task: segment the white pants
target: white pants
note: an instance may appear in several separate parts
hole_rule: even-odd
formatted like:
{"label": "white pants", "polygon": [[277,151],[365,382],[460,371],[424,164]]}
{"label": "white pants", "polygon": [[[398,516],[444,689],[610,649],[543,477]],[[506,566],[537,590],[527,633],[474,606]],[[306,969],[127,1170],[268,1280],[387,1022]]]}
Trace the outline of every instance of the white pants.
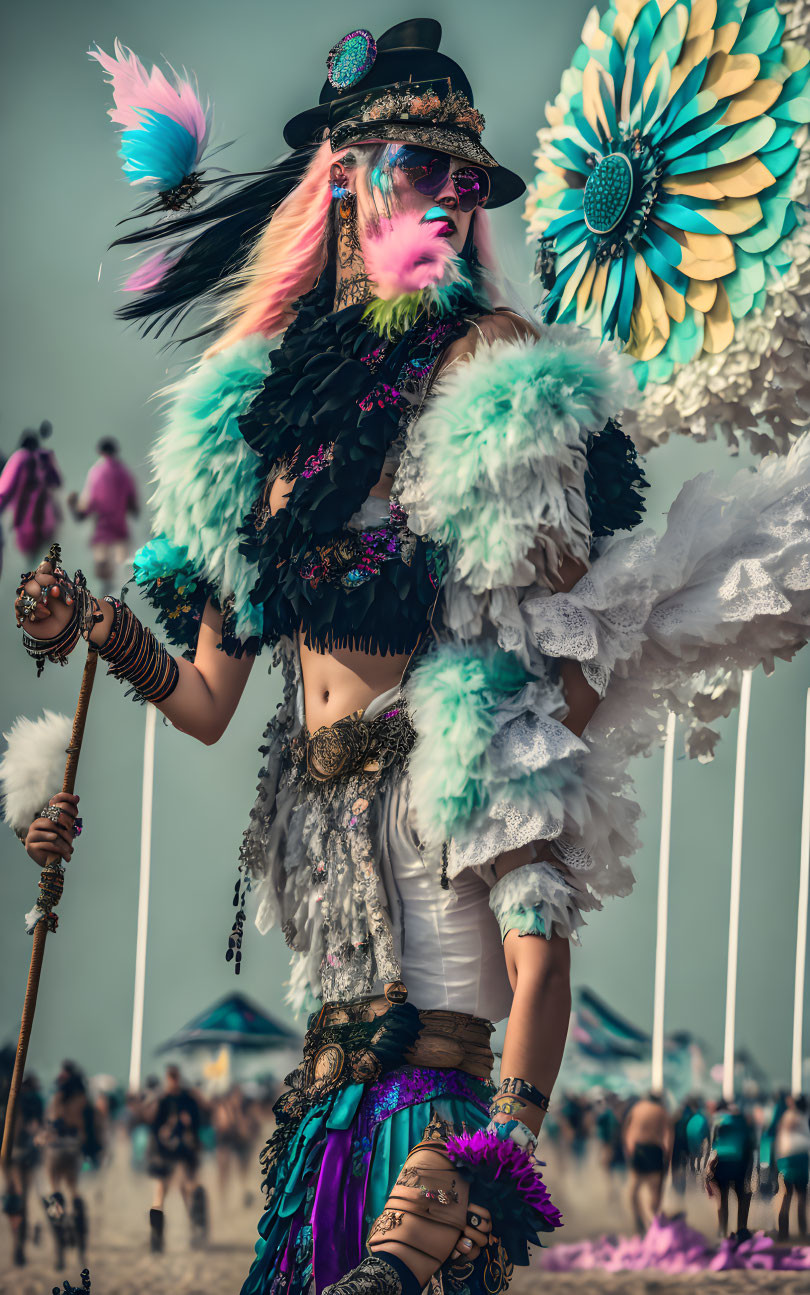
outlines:
{"label": "white pants", "polygon": [[[441,887],[441,858],[426,853],[419,844],[409,804],[409,783],[407,772],[387,789],[383,801],[380,868],[392,918],[395,948],[411,1003],[421,1009],[445,1009],[478,1016],[496,1022],[509,1014],[512,996],[498,923],[489,906],[489,885],[479,874],[469,869],[453,880],[449,890]],[[362,716],[367,722],[382,712],[399,695],[396,687],[374,699]]]}

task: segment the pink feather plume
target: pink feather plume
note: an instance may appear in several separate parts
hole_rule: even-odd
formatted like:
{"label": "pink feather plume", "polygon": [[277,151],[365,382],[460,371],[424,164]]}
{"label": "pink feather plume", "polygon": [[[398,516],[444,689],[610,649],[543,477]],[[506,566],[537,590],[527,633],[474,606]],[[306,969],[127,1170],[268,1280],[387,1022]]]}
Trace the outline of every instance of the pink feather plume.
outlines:
{"label": "pink feather plume", "polygon": [[454,265],[456,258],[450,243],[441,233],[441,222],[423,222],[416,213],[395,213],[391,219],[383,222],[378,230],[368,230],[363,241],[363,251],[366,269],[381,299],[390,300],[402,295],[421,291],[429,287],[448,286],[461,277]]}
{"label": "pink feather plume", "polygon": [[148,291],[156,287],[168,271],[176,262],[176,258],[169,257],[163,251],[159,251],[146,260],[129,275],[122,286],[122,291],[129,292],[143,292]]}
{"label": "pink feather plume", "polygon": [[198,141],[198,157],[202,154],[207,142],[211,118],[210,106],[203,107],[193,86],[170,68],[173,83],[155,66],[150,75],[135,54],[116,39],[114,45],[114,56],[110,56],[98,47],[88,52],[91,58],[96,59],[107,74],[113,90],[114,107],[108,111],[109,118],[124,129],[139,129],[143,124],[142,112],[149,111],[169,116],[190,133]]}

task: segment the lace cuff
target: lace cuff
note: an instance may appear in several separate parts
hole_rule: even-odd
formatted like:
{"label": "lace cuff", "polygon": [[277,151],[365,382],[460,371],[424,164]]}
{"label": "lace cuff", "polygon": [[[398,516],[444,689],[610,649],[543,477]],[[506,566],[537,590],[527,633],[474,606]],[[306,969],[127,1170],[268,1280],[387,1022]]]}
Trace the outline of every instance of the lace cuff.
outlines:
{"label": "lace cuff", "polygon": [[655,598],[651,575],[654,539],[649,532],[641,531],[631,539],[607,540],[589,570],[569,592],[549,595],[538,589],[530,590],[521,602],[521,613],[535,643],[545,656],[579,661],[589,683],[603,696],[614,665],[633,656],[643,641],[646,626]]}

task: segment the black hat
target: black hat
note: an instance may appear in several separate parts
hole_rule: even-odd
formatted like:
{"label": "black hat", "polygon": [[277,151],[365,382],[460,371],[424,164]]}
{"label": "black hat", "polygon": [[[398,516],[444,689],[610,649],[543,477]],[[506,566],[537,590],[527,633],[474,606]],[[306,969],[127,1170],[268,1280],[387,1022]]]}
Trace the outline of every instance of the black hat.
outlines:
{"label": "black hat", "polygon": [[489,169],[491,185],[488,207],[505,205],[524,194],[526,185],[515,173],[499,165],[479,140],[485,124],[483,116],[475,109],[469,81],[458,64],[439,51],[442,26],[434,19],[415,19],[391,27],[376,42],[369,31],[359,30],[348,33],[331,49],[327,58],[327,79],[321,91],[318,106],[298,114],[285,125],[284,139],[294,149],[319,140],[327,128],[333,151],[354,143],[382,140],[404,141],[433,147]]}

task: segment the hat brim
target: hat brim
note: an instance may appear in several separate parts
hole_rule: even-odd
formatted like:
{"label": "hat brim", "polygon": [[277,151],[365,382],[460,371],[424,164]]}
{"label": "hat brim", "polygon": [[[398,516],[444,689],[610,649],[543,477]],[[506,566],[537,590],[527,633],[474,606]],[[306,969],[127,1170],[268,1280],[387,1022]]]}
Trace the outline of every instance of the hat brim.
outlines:
{"label": "hat brim", "polygon": [[383,141],[413,143],[437,150],[488,169],[491,187],[486,209],[503,206],[523,195],[527,189],[524,181],[515,173],[500,165],[482,144],[467,132],[443,123],[417,122],[405,121],[359,123],[355,126],[342,126],[337,133],[340,148],[353,143]]}
{"label": "hat brim", "polygon": [[[337,127],[334,132],[333,146],[336,150],[357,143],[380,142],[402,142],[418,144],[444,152],[487,169],[490,177],[491,190],[487,203],[488,210],[509,204],[526,193],[526,184],[517,174],[499,164],[489,151],[467,131],[444,123],[411,121],[390,121],[348,122]],[[285,131],[285,138],[292,144],[292,138],[312,138],[312,131],[316,124],[327,125],[322,109],[315,109],[301,114],[292,120]]]}

